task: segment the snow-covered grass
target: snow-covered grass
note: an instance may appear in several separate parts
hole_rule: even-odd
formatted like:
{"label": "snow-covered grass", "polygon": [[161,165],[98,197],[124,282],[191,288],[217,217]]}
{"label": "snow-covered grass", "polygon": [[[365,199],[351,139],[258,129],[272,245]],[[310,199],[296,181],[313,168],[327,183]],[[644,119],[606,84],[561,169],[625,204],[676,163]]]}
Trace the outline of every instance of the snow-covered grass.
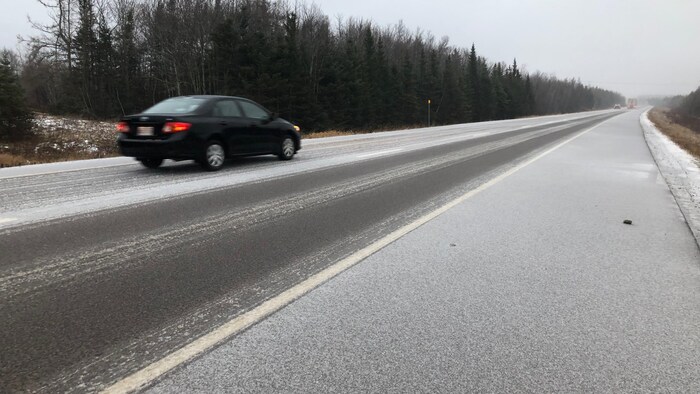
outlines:
{"label": "snow-covered grass", "polygon": [[640,120],[647,143],[660,171],[665,179],[700,247],[700,161],[677,144],[657,127],[648,116],[651,112],[644,112]]}
{"label": "snow-covered grass", "polygon": [[34,136],[20,142],[7,142],[0,145],[0,166],[11,166],[64,161],[109,157],[118,155],[114,122],[96,121],[60,116],[54,116],[43,114],[35,114],[34,127]]}
{"label": "snow-covered grass", "polygon": [[315,139],[328,137],[343,136],[361,134],[368,133],[366,132],[342,131],[332,130],[328,130],[330,131],[317,132],[305,134],[301,135],[303,139]]}
{"label": "snow-covered grass", "polygon": [[648,114],[650,120],[654,123],[656,127],[673,141],[697,159],[700,159],[700,130],[693,130],[676,122],[667,110],[663,110],[659,108],[653,108]]}

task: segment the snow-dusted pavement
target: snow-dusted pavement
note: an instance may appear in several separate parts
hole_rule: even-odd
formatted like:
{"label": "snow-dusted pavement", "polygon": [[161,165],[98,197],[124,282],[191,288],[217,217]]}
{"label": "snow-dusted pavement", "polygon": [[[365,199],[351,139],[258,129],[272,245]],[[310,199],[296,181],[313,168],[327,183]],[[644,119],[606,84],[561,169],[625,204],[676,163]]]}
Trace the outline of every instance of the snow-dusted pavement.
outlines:
{"label": "snow-dusted pavement", "polygon": [[156,172],[145,169],[131,158],[122,157],[46,164],[0,169],[0,229],[120,207],[259,181],[277,178],[360,162],[383,156],[395,155],[436,146],[517,131],[527,127],[546,127],[609,112],[594,112],[462,125],[309,140],[304,140],[302,152],[293,161],[282,163],[272,156],[245,159],[232,163],[219,173],[205,173],[193,162],[167,162],[163,168]]}
{"label": "snow-dusted pavement", "polygon": [[260,323],[157,383],[148,393],[191,392],[700,392],[700,251],[645,144],[635,111],[611,120],[477,194],[351,268]]}
{"label": "snow-dusted pavement", "polygon": [[[691,366],[697,365],[698,247],[643,142],[638,111],[603,112],[474,124],[307,141],[292,163],[264,157],[235,161],[218,174],[205,173],[192,163],[171,163],[154,172],[122,158],[0,170],[0,391],[95,391],[146,371],[146,383],[175,367],[154,391],[350,391],[477,390],[510,391],[516,388],[578,390],[695,389]],[[243,328],[260,323],[211,353],[224,327]],[[353,268],[317,288],[341,268]],[[262,319],[314,288],[287,308]],[[200,360],[177,369],[196,355]]]}

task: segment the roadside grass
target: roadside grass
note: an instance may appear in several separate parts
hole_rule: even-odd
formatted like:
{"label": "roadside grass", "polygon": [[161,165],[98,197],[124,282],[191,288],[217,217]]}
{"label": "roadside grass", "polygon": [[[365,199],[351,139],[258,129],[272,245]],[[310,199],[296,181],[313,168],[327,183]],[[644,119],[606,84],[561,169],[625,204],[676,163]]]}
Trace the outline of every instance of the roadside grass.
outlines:
{"label": "roadside grass", "polygon": [[17,166],[22,165],[28,162],[28,160],[22,156],[6,153],[0,153],[0,168]]}
{"label": "roadside grass", "polygon": [[302,134],[302,139],[313,139],[330,137],[355,135],[364,134],[380,133],[390,131],[410,130],[422,128],[427,127],[424,125],[417,124],[410,126],[403,126],[387,127],[379,128],[368,130],[330,130],[318,132],[306,133]]}
{"label": "roadside grass", "polygon": [[700,129],[696,130],[691,129],[680,124],[675,121],[673,113],[667,109],[655,107],[649,113],[649,118],[657,127],[661,131],[666,135],[674,142],[688,152],[693,155],[696,159],[700,160]]}
{"label": "roadside grass", "polygon": [[33,135],[21,141],[12,141],[0,142],[0,167],[6,167],[55,162],[111,157],[119,155],[116,143],[116,135],[114,122],[94,121],[76,118],[53,116],[42,114],[35,114]]}
{"label": "roadside grass", "polygon": [[302,135],[302,139],[313,139],[330,137],[341,136],[347,136],[359,134],[363,134],[370,133],[369,131],[347,131],[329,130],[327,131],[310,133],[306,133]]}

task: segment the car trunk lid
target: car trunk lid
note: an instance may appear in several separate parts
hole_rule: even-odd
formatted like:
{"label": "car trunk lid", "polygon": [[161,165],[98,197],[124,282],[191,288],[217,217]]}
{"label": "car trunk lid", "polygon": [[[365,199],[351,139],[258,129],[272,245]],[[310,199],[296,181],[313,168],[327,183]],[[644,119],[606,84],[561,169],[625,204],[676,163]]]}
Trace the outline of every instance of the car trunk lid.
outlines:
{"label": "car trunk lid", "polygon": [[129,130],[128,134],[130,138],[139,139],[165,139],[169,137],[169,134],[163,133],[163,127],[166,122],[171,122],[177,119],[171,115],[140,114],[142,115],[135,115],[125,118],[124,122],[127,122],[129,126]]}

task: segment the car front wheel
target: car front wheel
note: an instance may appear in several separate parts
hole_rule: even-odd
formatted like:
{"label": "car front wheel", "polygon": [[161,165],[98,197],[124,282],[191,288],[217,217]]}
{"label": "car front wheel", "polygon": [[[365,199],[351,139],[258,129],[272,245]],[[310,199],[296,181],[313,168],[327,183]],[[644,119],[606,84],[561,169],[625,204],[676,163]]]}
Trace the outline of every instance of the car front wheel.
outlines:
{"label": "car front wheel", "polygon": [[203,159],[201,161],[202,166],[209,171],[216,171],[220,170],[223,166],[225,161],[225,151],[222,145],[219,141],[214,140],[209,142],[206,146]]}
{"label": "car front wheel", "polygon": [[294,141],[291,137],[288,136],[283,139],[278,157],[282,160],[291,160],[296,152]]}

